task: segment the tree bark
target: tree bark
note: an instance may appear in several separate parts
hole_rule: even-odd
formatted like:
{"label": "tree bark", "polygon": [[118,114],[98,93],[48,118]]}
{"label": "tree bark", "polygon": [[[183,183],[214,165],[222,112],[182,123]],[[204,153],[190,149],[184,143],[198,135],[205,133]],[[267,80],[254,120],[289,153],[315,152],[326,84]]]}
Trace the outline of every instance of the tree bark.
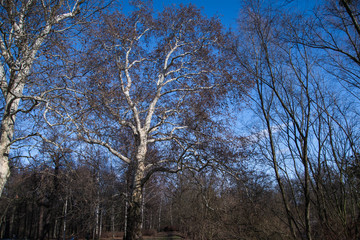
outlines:
{"label": "tree bark", "polygon": [[1,196],[6,183],[8,178],[10,174],[9,159],[10,146],[14,135],[15,113],[17,110],[20,99],[16,99],[15,97],[7,98],[7,102],[4,112],[3,116],[3,120],[1,124],[0,147],[0,196]]}
{"label": "tree bark", "polygon": [[[127,211],[128,212],[127,217],[127,227],[126,231],[125,240],[129,240],[142,239],[141,224],[142,226],[141,209],[142,199],[141,178],[140,181],[135,181],[135,185],[133,188]],[[139,175],[143,175],[142,174],[141,172],[137,170],[136,178],[139,179]]]}
{"label": "tree bark", "polygon": [[135,240],[142,239],[142,219],[141,210],[143,194],[142,187],[142,181],[144,176],[145,168],[145,164],[144,162],[147,150],[146,134],[141,134],[143,135],[139,140],[140,142],[137,153],[136,158],[137,165],[134,170],[133,182],[131,192],[131,196],[127,212],[128,212],[127,225],[126,234],[124,238],[126,240]]}
{"label": "tree bark", "polygon": [[[6,183],[8,178],[10,174],[10,171],[8,158],[9,150],[5,147],[7,144],[0,140],[0,181],[0,196],[1,196]],[[3,135],[2,133],[1,135]]]}

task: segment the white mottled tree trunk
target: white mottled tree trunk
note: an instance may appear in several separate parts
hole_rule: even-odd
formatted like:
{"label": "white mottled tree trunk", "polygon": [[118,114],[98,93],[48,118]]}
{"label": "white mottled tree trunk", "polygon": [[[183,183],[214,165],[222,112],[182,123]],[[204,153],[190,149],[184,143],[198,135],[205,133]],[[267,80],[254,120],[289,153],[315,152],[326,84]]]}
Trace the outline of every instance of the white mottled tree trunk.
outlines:
{"label": "white mottled tree trunk", "polygon": [[20,98],[16,97],[21,95],[24,87],[23,83],[18,81],[14,81],[18,83],[14,90],[10,90],[10,91],[7,95],[5,108],[1,124],[0,145],[0,196],[1,196],[7,180],[10,174],[9,159],[9,155],[11,143],[14,135],[15,125],[16,112],[18,109]]}
{"label": "white mottled tree trunk", "polygon": [[143,196],[142,185],[142,181],[144,177],[145,169],[145,158],[147,151],[147,145],[146,136],[145,132],[140,133],[139,145],[136,156],[137,166],[134,171],[134,176],[131,190],[131,194],[129,202],[128,211],[127,209],[128,214],[126,234],[125,240],[129,240],[142,239],[142,218],[141,209]]}

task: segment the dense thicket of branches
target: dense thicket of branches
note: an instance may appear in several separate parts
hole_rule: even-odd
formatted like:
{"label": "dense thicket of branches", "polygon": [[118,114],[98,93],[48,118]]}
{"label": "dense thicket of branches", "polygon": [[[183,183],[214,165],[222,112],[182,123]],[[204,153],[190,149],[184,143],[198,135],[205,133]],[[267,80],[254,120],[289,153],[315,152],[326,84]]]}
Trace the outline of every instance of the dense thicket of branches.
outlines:
{"label": "dense thicket of branches", "polygon": [[[36,39],[49,36],[41,32],[47,26],[34,24],[66,13],[80,25],[79,10],[87,5],[82,1],[74,1],[70,10],[62,4],[67,1],[51,2],[59,11],[42,1],[0,2],[1,17],[6,20],[0,27],[3,31],[0,77],[3,96],[0,160],[7,166],[0,168],[0,185],[6,182],[10,169],[11,173],[0,199],[0,238],[63,239],[74,237],[89,239],[112,238],[141,239],[142,235],[177,236],[192,239],[360,239],[360,233],[359,92],[360,60],[360,1],[328,0],[306,12],[296,8],[296,1],[243,1],[237,32],[227,33],[217,18],[207,18],[193,5],[168,7],[161,11],[153,10],[150,1],[134,1],[130,12],[119,12],[112,8],[97,19],[83,24],[80,31],[76,28],[66,36],[61,34],[71,26],[71,21],[56,25],[46,41],[36,48]],[[29,22],[21,36],[20,22],[25,12]],[[237,117],[239,106],[245,108],[247,116]],[[247,130],[239,130],[235,118],[240,119]],[[21,125],[14,128],[15,115],[20,121]],[[57,43],[52,40],[58,35],[63,37]]]}
{"label": "dense thicket of branches", "polygon": [[[37,239],[50,238],[62,239],[65,233],[67,238],[72,235],[82,238],[88,236],[92,238],[120,236],[125,227],[125,217],[127,186],[126,173],[121,177],[115,173],[115,167],[101,157],[94,154],[80,159],[76,159],[77,164],[67,159],[68,164],[63,164],[58,168],[53,164],[48,166],[44,165],[31,169],[18,166],[14,170],[5,195],[2,199],[0,207],[2,212],[1,219],[0,238],[6,238],[12,237]],[[286,226],[279,217],[284,214],[279,203],[280,197],[276,189],[272,188],[270,178],[264,174],[258,174],[254,172],[243,172],[242,179],[235,180],[230,183],[210,171],[199,173],[187,172],[177,175],[159,175],[146,184],[144,190],[143,221],[143,233],[149,235],[155,235],[156,231],[163,232],[167,231],[167,235],[176,234],[193,239],[229,239],[245,237],[250,238],[277,236],[281,236],[287,233]],[[274,215],[273,211],[280,215]],[[97,164],[100,159],[101,163]]]}

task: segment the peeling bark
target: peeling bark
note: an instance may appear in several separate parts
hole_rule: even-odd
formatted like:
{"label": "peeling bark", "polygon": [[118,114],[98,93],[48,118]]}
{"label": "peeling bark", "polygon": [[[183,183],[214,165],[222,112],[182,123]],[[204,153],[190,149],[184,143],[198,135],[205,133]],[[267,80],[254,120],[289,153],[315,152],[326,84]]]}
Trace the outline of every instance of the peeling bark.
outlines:
{"label": "peeling bark", "polygon": [[142,239],[142,220],[141,209],[143,196],[142,185],[142,181],[144,177],[145,169],[145,165],[144,163],[147,150],[147,145],[145,135],[141,134],[143,137],[140,138],[140,143],[138,148],[138,152],[136,156],[137,166],[134,171],[135,171],[133,181],[131,188],[131,195],[127,212],[128,212],[126,235],[125,240],[129,240]]}
{"label": "peeling bark", "polygon": [[[1,125],[0,146],[0,196],[1,196],[7,180],[10,175],[9,159],[9,155],[11,142],[13,138],[14,133],[15,115],[11,114],[12,111],[16,111],[18,106],[18,101],[14,101],[13,106],[14,107],[7,107],[6,106],[5,111]],[[8,109],[12,109],[11,111]]]}

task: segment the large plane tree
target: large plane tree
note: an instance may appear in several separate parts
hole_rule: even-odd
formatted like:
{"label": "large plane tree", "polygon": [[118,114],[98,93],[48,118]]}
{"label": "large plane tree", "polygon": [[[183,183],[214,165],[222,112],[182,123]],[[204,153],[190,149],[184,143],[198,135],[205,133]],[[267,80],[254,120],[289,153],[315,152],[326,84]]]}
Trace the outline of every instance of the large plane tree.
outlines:
{"label": "large plane tree", "polygon": [[80,90],[74,96],[74,112],[69,112],[67,116],[72,119],[78,132],[79,138],[90,144],[100,145],[107,149],[127,166],[131,175],[127,226],[125,239],[141,239],[141,204],[143,196],[142,187],[155,172],[175,173],[185,168],[199,170],[215,162],[223,162],[229,159],[221,139],[227,138],[219,121],[229,102],[228,97],[235,88],[246,89],[247,83],[239,80],[242,76],[234,63],[235,59],[227,49],[227,45],[231,40],[231,34],[226,34],[218,19],[205,17],[195,6],[166,7],[162,12],[154,12],[147,3],[138,2],[130,14],[124,14],[116,12],[103,17],[101,23],[89,29],[84,40],[84,51],[78,61],[83,64],[84,76],[78,85]]}

